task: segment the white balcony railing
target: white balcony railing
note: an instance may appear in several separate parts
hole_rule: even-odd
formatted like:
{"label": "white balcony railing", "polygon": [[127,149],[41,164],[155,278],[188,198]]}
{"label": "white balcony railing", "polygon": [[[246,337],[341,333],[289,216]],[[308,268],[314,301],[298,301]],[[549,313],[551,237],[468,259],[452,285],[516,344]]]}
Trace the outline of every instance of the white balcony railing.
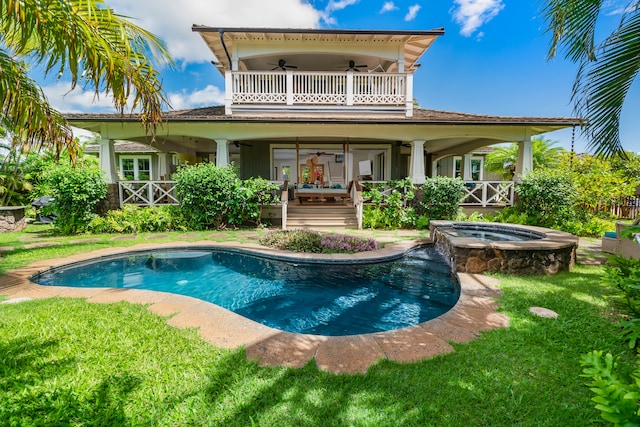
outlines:
{"label": "white balcony railing", "polygon": [[227,114],[232,114],[233,108],[240,106],[265,106],[302,107],[306,106],[359,107],[371,106],[393,108],[404,112],[409,117],[412,113],[413,98],[412,91],[412,74],[402,73],[309,72],[287,71],[259,72],[253,71],[243,72],[229,70],[226,74],[226,102]]}

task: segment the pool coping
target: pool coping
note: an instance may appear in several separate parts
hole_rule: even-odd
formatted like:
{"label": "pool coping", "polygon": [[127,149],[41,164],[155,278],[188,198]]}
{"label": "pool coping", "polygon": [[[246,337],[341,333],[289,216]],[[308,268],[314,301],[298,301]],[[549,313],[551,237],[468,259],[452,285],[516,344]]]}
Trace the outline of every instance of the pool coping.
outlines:
{"label": "pool coping", "polygon": [[62,297],[85,298],[88,302],[107,303],[126,301],[133,303],[147,304],[150,311],[166,317],[169,325],[180,328],[198,328],[202,338],[221,348],[245,347],[247,358],[263,366],[283,366],[301,368],[314,359],[318,369],[333,373],[365,373],[370,366],[383,359],[404,363],[414,362],[454,351],[451,343],[465,343],[479,337],[481,331],[509,327],[509,317],[497,312],[498,304],[496,300],[501,294],[498,280],[482,275],[458,273],[461,291],[459,300],[451,310],[435,319],[410,327],[391,331],[349,336],[321,336],[286,332],[263,325],[214,304],[191,297],[155,291],[114,288],[80,288],[36,285],[30,278],[51,268],[134,252],[142,252],[161,249],[214,248],[248,252],[253,255],[300,262],[363,263],[380,262],[401,257],[408,249],[431,242],[428,238],[389,244],[380,250],[350,254],[312,254],[281,251],[250,243],[202,241],[197,242],[149,243],[127,247],[107,248],[61,258],[38,261],[0,276],[0,292],[10,300]]}

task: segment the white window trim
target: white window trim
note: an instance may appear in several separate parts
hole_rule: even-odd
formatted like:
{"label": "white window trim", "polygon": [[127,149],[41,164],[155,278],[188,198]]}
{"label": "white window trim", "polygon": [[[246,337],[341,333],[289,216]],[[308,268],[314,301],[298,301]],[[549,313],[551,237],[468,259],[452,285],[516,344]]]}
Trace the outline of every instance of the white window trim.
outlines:
{"label": "white window trim", "polygon": [[123,165],[123,160],[134,159],[134,181],[140,180],[139,177],[139,165],[138,160],[142,159],[143,160],[149,160],[149,180],[152,180],[153,174],[153,164],[151,155],[119,155],[119,172],[120,176],[124,179]]}

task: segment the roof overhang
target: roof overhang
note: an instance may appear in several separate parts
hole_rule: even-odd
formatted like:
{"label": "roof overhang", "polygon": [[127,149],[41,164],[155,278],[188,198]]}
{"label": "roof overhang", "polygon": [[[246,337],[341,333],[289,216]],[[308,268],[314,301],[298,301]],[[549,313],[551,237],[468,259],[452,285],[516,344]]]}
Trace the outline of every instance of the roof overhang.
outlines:
{"label": "roof overhang", "polygon": [[444,28],[422,31],[376,30],[346,30],[324,29],[281,29],[259,28],[221,28],[193,25],[192,31],[199,33],[216,58],[214,62],[221,72],[231,69],[234,49],[240,44],[269,42],[274,45],[285,43],[303,46],[307,44],[366,46],[396,45],[402,49],[406,69],[414,69],[419,59],[430,46],[437,37],[444,35]]}

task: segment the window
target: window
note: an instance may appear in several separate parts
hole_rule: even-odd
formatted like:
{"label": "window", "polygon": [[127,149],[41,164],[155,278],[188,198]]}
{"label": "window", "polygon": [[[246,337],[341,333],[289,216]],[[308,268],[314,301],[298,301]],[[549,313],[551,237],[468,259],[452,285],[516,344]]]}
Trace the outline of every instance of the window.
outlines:
{"label": "window", "polygon": [[120,172],[124,180],[151,180],[151,156],[120,156]]}

